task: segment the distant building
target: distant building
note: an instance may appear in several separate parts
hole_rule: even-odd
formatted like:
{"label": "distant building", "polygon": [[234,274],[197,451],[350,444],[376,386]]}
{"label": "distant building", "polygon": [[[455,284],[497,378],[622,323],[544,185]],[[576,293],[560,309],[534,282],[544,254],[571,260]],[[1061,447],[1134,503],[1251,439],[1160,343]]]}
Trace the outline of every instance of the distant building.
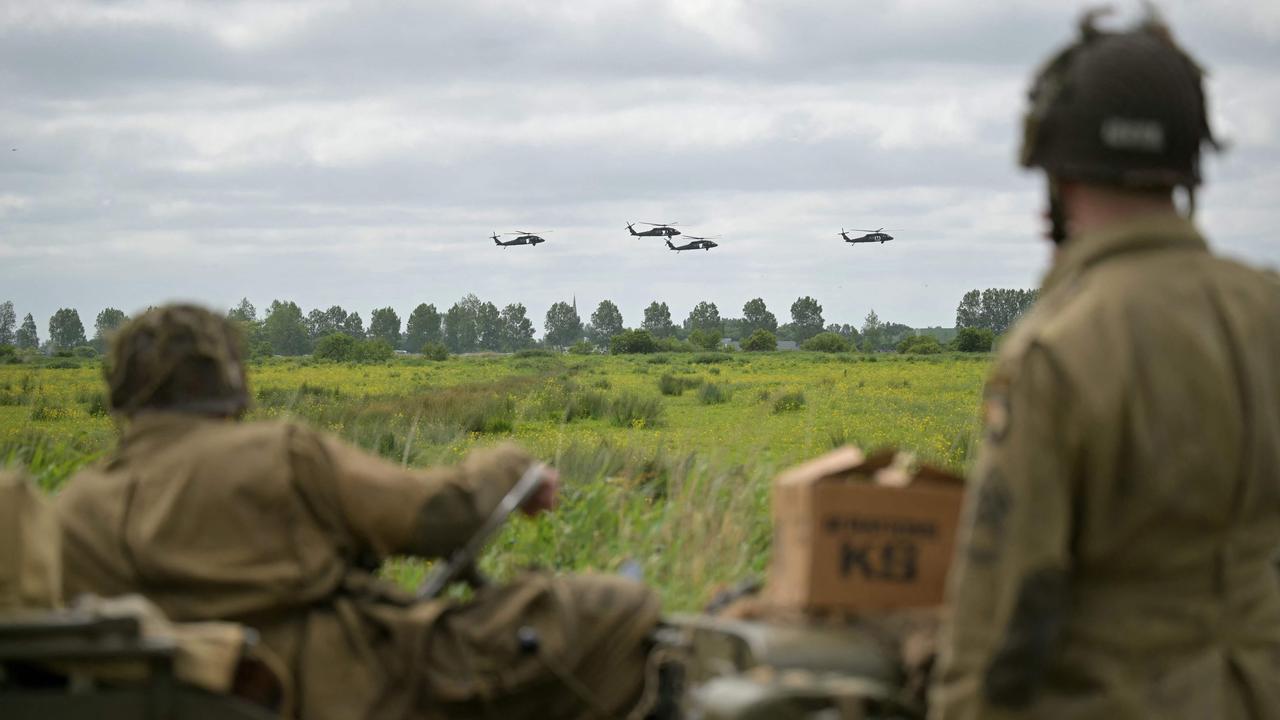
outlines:
{"label": "distant building", "polygon": [[795,351],[799,349],[798,343],[794,341],[784,340],[779,340],[777,343],[777,350],[782,351]]}

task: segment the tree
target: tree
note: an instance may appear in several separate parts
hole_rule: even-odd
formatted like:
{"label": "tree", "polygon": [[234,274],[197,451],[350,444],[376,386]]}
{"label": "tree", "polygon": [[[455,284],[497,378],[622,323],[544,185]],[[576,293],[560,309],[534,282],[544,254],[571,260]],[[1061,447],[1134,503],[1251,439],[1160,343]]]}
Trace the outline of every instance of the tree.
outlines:
{"label": "tree", "polygon": [[16,315],[12,301],[7,301],[0,304],[0,345],[15,345]]}
{"label": "tree", "polygon": [[302,355],[309,351],[309,336],[300,306],[290,301],[273,300],[263,324],[264,337],[274,355]]}
{"label": "tree", "polygon": [[307,316],[306,322],[310,336],[313,342],[331,334],[345,331],[345,327],[348,321],[349,317],[345,310],[339,306],[335,305],[326,310],[313,309]]}
{"label": "tree", "polygon": [[851,347],[857,347],[860,341],[860,334],[857,328],[849,324],[844,324],[832,323],[827,325],[825,331],[835,333],[840,335],[850,342]]}
{"label": "tree", "polygon": [[687,331],[701,330],[715,334],[718,341],[723,335],[723,324],[718,309],[714,303],[703,301],[697,304],[690,313],[684,324]]}
{"label": "tree", "polygon": [[894,350],[900,342],[917,334],[914,329],[901,323],[887,322],[882,325],[882,334],[880,340],[880,345],[877,349],[883,351]]}
{"label": "tree", "polygon": [[897,352],[905,354],[936,354],[942,352],[943,348],[936,338],[928,335],[914,335],[902,339],[896,346]]}
{"label": "tree", "polygon": [[640,328],[648,331],[656,338],[672,337],[675,333],[675,327],[667,304],[654,301],[644,310],[644,318]]}
{"label": "tree", "polygon": [[479,305],[476,315],[477,343],[481,350],[498,351],[503,348],[503,326],[500,313],[497,307],[492,302],[484,302]]}
{"label": "tree", "polygon": [[689,342],[700,349],[709,350],[715,350],[719,348],[722,337],[719,333],[712,330],[695,329],[689,333]]}
{"label": "tree", "polygon": [[822,313],[823,307],[815,300],[807,295],[796,300],[792,305],[790,309],[792,319],[791,328],[792,335],[796,341],[801,342],[823,331],[824,323]]}
{"label": "tree", "polygon": [[619,309],[614,303],[606,299],[601,301],[591,317],[591,326],[593,330],[593,341],[602,346],[609,344],[609,340],[623,331],[623,319]]}
{"label": "tree", "polygon": [[109,335],[129,320],[128,316],[117,308],[106,308],[99,313],[95,321],[95,334],[92,345],[100,352],[105,351]]}
{"label": "tree", "polygon": [[777,319],[767,308],[762,298],[754,298],[743,305],[743,324],[742,333],[751,334],[758,330],[765,330],[772,334],[777,332]]}
{"label": "tree", "polygon": [[535,332],[533,324],[527,317],[527,310],[523,304],[515,303],[502,308],[501,318],[503,342],[503,349],[507,351],[515,351],[526,348],[532,345]]}
{"label": "tree", "polygon": [[883,325],[873,308],[865,318],[861,330],[861,334],[863,343],[862,347],[863,351],[870,352],[878,351],[882,342],[883,332]]}
{"label": "tree", "polygon": [[358,312],[352,312],[347,317],[341,328],[341,332],[347,334],[356,339],[363,339],[365,335],[363,320]]}
{"label": "tree", "polygon": [[233,323],[239,326],[244,337],[248,356],[252,358],[257,358],[271,355],[274,351],[265,331],[264,322],[259,320],[254,305],[246,298],[242,298],[239,304],[228,312],[227,317]]}
{"label": "tree", "polygon": [[987,328],[966,327],[961,329],[951,344],[955,350],[963,352],[989,352],[993,346],[994,334]]}
{"label": "tree", "polygon": [[454,353],[472,352],[479,347],[480,337],[480,328],[478,324],[483,303],[475,294],[467,294],[446,312],[444,320],[444,341],[449,350]]}
{"label": "tree", "polygon": [[640,329],[638,330],[625,330],[614,335],[610,341],[610,354],[621,354],[652,353],[658,350],[657,342],[648,331]]}
{"label": "tree", "polygon": [[759,352],[764,351],[773,351],[777,349],[777,339],[773,332],[765,329],[761,328],[754,331],[741,343],[741,347],[745,351]]}
{"label": "tree", "polygon": [[421,351],[422,355],[429,360],[440,361],[446,360],[449,354],[447,348],[442,342],[428,341],[422,346]]}
{"label": "tree", "polygon": [[572,306],[563,302],[557,302],[550,307],[546,314],[544,326],[546,342],[552,346],[563,347],[568,346],[580,340],[584,334],[580,318]]}
{"label": "tree", "polygon": [[404,349],[410,352],[421,352],[427,342],[438,343],[442,341],[443,335],[441,331],[442,317],[433,304],[421,303],[411,313],[407,321],[404,339]]}
{"label": "tree", "polygon": [[444,319],[444,342],[450,352],[457,354],[476,350],[478,337],[474,311],[464,299],[453,304],[446,313]]}
{"label": "tree", "polygon": [[394,348],[388,341],[379,337],[373,337],[356,343],[354,357],[357,362],[366,363],[380,363],[389,360],[394,354]]}
{"label": "tree", "polygon": [[845,352],[849,350],[849,346],[847,340],[839,334],[827,332],[822,332],[814,335],[802,343],[801,348],[806,351],[829,352]]}
{"label": "tree", "polygon": [[956,328],[972,327],[989,329],[996,335],[1004,333],[1033,305],[1039,295],[1037,290],[989,288],[981,291],[973,290],[966,293],[957,309]]}
{"label": "tree", "polygon": [[32,315],[27,313],[21,326],[14,334],[14,343],[18,348],[34,350],[38,349],[39,345],[39,340],[37,332],[37,328]]}
{"label": "tree", "polygon": [[358,341],[344,333],[336,332],[323,337],[316,344],[312,356],[318,359],[339,362],[349,361],[354,359],[356,347]]}
{"label": "tree", "polygon": [[397,313],[390,307],[383,307],[372,311],[367,335],[369,339],[379,339],[384,341],[393,348],[398,347],[400,343],[400,335],[401,321]]}
{"label": "tree", "polygon": [[242,323],[252,323],[257,322],[256,307],[246,298],[242,298],[239,304],[228,312],[228,319],[238,321]]}
{"label": "tree", "polygon": [[956,310],[955,324],[957,328],[975,328],[980,326],[981,320],[981,294],[977,289],[966,292]]}
{"label": "tree", "polygon": [[77,311],[71,308],[61,308],[55,312],[49,321],[49,339],[53,351],[68,350],[87,344],[83,325]]}

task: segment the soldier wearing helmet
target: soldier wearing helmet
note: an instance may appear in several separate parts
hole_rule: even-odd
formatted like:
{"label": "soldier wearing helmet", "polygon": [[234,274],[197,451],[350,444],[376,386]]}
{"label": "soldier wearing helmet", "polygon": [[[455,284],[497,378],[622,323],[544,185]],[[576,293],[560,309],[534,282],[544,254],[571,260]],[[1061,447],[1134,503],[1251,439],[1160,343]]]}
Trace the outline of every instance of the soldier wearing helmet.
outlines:
{"label": "soldier wearing helmet", "polygon": [[[1032,83],[1022,163],[1048,176],[1050,233],[1057,248],[1037,304],[1003,342],[984,396],[985,437],[978,455],[949,589],[949,619],[943,632],[930,712],[937,718],[1280,718],[1280,589],[1272,563],[1280,544],[1280,281],[1212,254],[1191,219],[1203,145],[1212,145],[1200,69],[1154,16],[1125,32],[1104,32],[1087,15],[1079,40],[1053,57]],[[1174,202],[1178,189],[1188,194],[1185,213]]]}
{"label": "soldier wearing helmet", "polygon": [[[381,560],[395,553],[441,558],[468,541],[534,460],[511,444],[473,453],[457,467],[412,470],[382,460],[327,435],[290,422],[237,422],[250,403],[238,334],[230,322],[199,307],[179,305],[149,310],[117,333],[107,371],[111,406],[125,424],[118,448],[104,463],[80,472],[56,498],[63,539],[64,584],[68,595],[144,593],[174,621],[229,620],[251,625],[289,673],[294,715],[304,718],[414,717],[419,718],[567,718],[623,716],[640,698],[645,673],[647,636],[658,620],[657,600],[644,586],[617,578],[528,573],[507,586],[480,589],[471,602],[419,601],[375,575]],[[541,489],[522,508],[531,515],[553,506],[556,478],[549,470]]]}

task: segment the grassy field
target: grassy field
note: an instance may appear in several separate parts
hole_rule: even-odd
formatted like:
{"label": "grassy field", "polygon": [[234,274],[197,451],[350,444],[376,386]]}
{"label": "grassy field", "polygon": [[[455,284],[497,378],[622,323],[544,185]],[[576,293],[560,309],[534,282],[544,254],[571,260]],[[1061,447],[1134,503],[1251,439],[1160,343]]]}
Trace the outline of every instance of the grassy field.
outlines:
{"label": "grassy field", "polygon": [[[256,403],[250,418],[290,418],[332,431],[369,450],[412,466],[454,461],[473,448],[511,438],[560,467],[564,480],[563,506],[547,519],[513,522],[488,552],[484,567],[499,578],[531,564],[561,570],[614,570],[628,559],[639,563],[672,610],[699,606],[715,587],[764,570],[769,551],[769,479],[781,468],[846,442],[869,448],[895,445],[948,468],[962,471],[977,434],[978,398],[989,360],[984,356],[870,356],[794,353],[702,355],[467,357],[438,362],[409,359],[371,366],[314,363],[307,359],[275,359],[253,366],[250,377]],[[53,491],[79,467],[111,452],[116,428],[105,406],[100,366],[63,361],[65,367],[0,365],[0,464],[28,466],[44,488]],[[422,575],[420,562],[392,562],[387,572],[409,584]]]}

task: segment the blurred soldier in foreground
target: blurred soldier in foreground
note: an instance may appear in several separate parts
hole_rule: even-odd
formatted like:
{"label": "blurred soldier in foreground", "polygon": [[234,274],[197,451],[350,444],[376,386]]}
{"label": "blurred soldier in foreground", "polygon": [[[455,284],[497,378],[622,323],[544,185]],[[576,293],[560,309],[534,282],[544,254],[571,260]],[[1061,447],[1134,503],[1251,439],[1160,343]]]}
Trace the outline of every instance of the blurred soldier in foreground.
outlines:
{"label": "blurred soldier in foreground", "polygon": [[[198,307],[172,306],[149,311],[120,331],[108,364],[111,406],[127,423],[117,451],[103,465],[79,473],[58,497],[67,595],[144,593],[173,620],[233,620],[259,629],[264,644],[288,669],[298,718],[425,717],[565,718],[625,716],[642,695],[647,636],[659,618],[657,600],[646,588],[620,579],[526,574],[509,586],[481,589],[472,602],[416,601],[371,573],[391,553],[442,558],[467,541],[534,460],[511,445],[473,454],[456,468],[406,470],[306,427],[284,422],[237,423],[249,402],[239,338],[229,322]],[[522,509],[531,515],[554,505],[555,475],[553,471]]]}
{"label": "blurred soldier in foreground", "polygon": [[1280,592],[1273,563],[1280,541],[1280,279],[1211,255],[1197,228],[1175,208],[1174,192],[1185,189],[1189,216],[1200,177],[1200,146],[1211,143],[1200,70],[1154,17],[1128,32],[1100,32],[1089,17],[1082,25],[1083,37],[1051,59],[1032,87],[1021,162],[1047,172],[1055,257],[1037,305],[1004,341],[985,398],[985,428],[950,588],[951,621],[943,635],[932,709],[937,718],[1280,718]]}

